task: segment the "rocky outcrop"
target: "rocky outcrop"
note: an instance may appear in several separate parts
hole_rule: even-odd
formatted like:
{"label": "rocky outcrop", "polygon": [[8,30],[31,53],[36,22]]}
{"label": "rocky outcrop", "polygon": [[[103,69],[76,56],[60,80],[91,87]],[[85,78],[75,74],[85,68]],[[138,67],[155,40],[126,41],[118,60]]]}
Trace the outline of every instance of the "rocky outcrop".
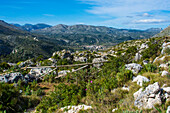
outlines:
{"label": "rocky outcrop", "polygon": [[168,69],[169,68],[168,64],[160,64],[159,67],[161,68]]}
{"label": "rocky outcrop", "polygon": [[119,109],[116,108],[111,111],[114,112]]}
{"label": "rocky outcrop", "polygon": [[134,60],[137,61],[141,59],[142,55],[138,53],[136,53]]}
{"label": "rocky outcrop", "polygon": [[63,111],[65,110],[63,109],[68,109],[68,111],[63,112],[66,113],[77,113],[81,110],[93,109],[91,108],[93,107],[85,105],[83,104],[84,105],[72,106],[67,106],[60,109]]}
{"label": "rocky outcrop", "polygon": [[170,42],[166,43],[164,42],[162,46],[163,48],[161,52],[161,54],[165,54],[165,50],[169,48],[170,48]]}
{"label": "rocky outcrop", "polygon": [[17,66],[19,67],[30,66],[34,64],[31,60],[27,60],[23,62],[19,62],[21,63]]}
{"label": "rocky outcrop", "polygon": [[87,58],[85,57],[74,57],[74,61],[87,62]]}
{"label": "rocky outcrop", "polygon": [[16,82],[14,83],[18,82],[19,79],[23,80],[24,78],[24,77],[20,72],[16,72],[16,73],[5,74],[5,75],[0,76],[0,82],[11,83],[13,83]]}
{"label": "rocky outcrop", "polygon": [[166,113],[170,113],[170,106],[168,106]]}
{"label": "rocky outcrop", "polygon": [[140,49],[145,49],[149,48],[148,44],[144,43],[140,46]]}
{"label": "rocky outcrop", "polygon": [[130,70],[135,74],[136,74],[141,71],[142,67],[143,68],[140,64],[132,63],[130,64],[126,64],[125,67],[126,69]]}
{"label": "rocky outcrop", "polygon": [[53,69],[50,68],[34,68],[30,70],[29,74],[35,76],[41,76],[43,74],[47,73]]}
{"label": "rocky outcrop", "polygon": [[71,72],[69,70],[65,70],[58,72],[58,75],[67,75],[65,74],[69,73]]}
{"label": "rocky outcrop", "polygon": [[168,76],[170,74],[168,72],[164,70],[161,75],[162,76]]}
{"label": "rocky outcrop", "polygon": [[143,60],[143,64],[145,65],[149,63],[149,61],[145,60]]}
{"label": "rocky outcrop", "polygon": [[166,93],[164,92],[167,92],[168,95],[169,88],[165,89],[165,90],[160,88],[159,84],[158,83],[157,81],[156,83],[152,84],[145,88],[144,92],[143,89],[144,88],[139,89],[138,91],[133,94],[135,100],[134,105],[138,107],[139,108],[149,109],[153,108],[155,104],[157,104],[161,105],[163,100],[165,99],[165,95]]}
{"label": "rocky outcrop", "polygon": [[[92,62],[93,63],[94,63],[102,62],[107,61],[102,58],[94,58]],[[98,63],[100,64],[93,64],[94,67],[100,68],[101,65],[102,67],[103,63]]]}
{"label": "rocky outcrop", "polygon": [[143,84],[143,82],[147,82],[151,81],[147,78],[143,76],[139,75],[138,76],[134,78],[132,82],[137,82],[138,85],[142,86]]}

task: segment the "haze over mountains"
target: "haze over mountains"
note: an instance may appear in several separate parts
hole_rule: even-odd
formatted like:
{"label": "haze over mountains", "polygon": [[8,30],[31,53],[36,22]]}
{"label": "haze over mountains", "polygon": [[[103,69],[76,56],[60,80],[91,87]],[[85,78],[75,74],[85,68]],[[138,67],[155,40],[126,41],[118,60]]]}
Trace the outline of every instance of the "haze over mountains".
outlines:
{"label": "haze over mountains", "polygon": [[[22,26],[18,24],[10,24],[3,21],[0,21],[0,55],[4,55],[5,55],[9,62],[9,59],[15,61],[14,59],[18,58],[18,61],[23,60],[41,55],[45,56],[46,57],[50,56],[53,52],[59,50],[64,49],[64,48],[73,50],[78,49],[82,49],[83,45],[101,45],[112,46],[116,44],[127,40],[142,39],[149,38],[160,32],[163,29],[157,28],[153,28],[145,30],[118,29],[109,27],[102,26],[80,25],[74,25],[70,26],[61,24],[55,26],[51,26],[46,24],[38,24],[34,25],[28,24]],[[3,57],[4,59],[4,56],[2,56],[1,60]]]}

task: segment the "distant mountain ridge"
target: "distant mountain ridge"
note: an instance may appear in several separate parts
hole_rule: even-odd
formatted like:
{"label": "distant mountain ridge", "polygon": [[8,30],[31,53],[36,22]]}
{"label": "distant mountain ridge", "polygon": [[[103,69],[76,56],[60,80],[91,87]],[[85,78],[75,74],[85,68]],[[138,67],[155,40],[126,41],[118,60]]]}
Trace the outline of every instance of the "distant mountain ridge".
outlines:
{"label": "distant mountain ridge", "polygon": [[87,44],[85,45],[92,44],[108,44],[112,45],[114,43],[119,43],[128,40],[138,39],[142,39],[149,38],[160,32],[163,29],[157,28],[153,28],[145,30],[126,29],[118,29],[110,27],[101,26],[83,25],[68,25],[60,24],[52,27],[48,27],[43,29],[38,29],[30,32],[41,34],[58,39],[63,40],[67,40],[67,44],[70,45],[76,45],[74,44],[82,45]]}
{"label": "distant mountain ridge", "polygon": [[23,30],[30,31],[39,29],[43,29],[49,27],[53,27],[51,25],[43,24],[44,23],[40,23],[38,24],[33,25],[31,24],[27,24],[23,25],[17,24],[12,24],[15,26]]}

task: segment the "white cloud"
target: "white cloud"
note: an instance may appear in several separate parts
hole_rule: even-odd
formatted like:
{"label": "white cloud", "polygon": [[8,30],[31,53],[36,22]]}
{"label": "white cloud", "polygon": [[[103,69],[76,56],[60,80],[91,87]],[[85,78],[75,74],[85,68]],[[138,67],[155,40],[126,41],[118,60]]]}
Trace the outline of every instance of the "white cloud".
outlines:
{"label": "white cloud", "polygon": [[89,13],[98,14],[103,14],[115,16],[128,16],[128,14],[133,14],[137,13],[146,12],[153,10],[170,10],[169,4],[170,6],[170,0],[79,0],[82,1],[84,3],[88,4],[93,5],[92,8],[87,10]]}
{"label": "white cloud", "polygon": [[141,19],[143,20],[139,20],[133,21],[136,23],[161,23],[168,22],[168,20],[160,19]]}
{"label": "white cloud", "polygon": [[142,13],[144,14],[140,14],[136,16],[147,17],[151,17],[155,16],[148,13]]}
{"label": "white cloud", "polygon": [[[82,2],[81,3],[85,4],[89,4],[90,6],[89,8],[85,10],[87,12],[98,16],[98,18],[106,19],[102,22],[101,23],[108,26],[122,27],[127,28],[125,27],[130,27],[136,25],[136,27],[137,27],[143,24],[151,23],[155,25],[156,24],[158,25],[168,23],[170,19],[170,14],[167,12],[165,11],[170,11],[170,0],[78,0]],[[108,19],[106,18],[102,18],[102,16],[104,17],[108,17]],[[160,10],[160,13],[152,13],[155,12],[159,12]],[[109,18],[113,18],[114,19],[109,19]]]}

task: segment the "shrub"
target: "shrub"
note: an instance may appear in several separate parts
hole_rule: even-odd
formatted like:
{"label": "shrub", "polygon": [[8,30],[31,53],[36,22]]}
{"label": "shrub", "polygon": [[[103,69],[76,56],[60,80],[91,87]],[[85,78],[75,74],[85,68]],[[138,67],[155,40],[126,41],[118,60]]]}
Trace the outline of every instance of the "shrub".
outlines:
{"label": "shrub", "polygon": [[147,64],[145,65],[146,71],[151,72],[155,72],[157,68],[157,66],[153,64]]}

